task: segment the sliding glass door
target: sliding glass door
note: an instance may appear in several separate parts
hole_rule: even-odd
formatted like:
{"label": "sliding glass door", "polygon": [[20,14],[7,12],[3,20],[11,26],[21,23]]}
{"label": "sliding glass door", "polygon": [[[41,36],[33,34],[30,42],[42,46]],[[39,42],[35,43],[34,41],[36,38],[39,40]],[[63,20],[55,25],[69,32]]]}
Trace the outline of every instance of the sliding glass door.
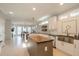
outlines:
{"label": "sliding glass door", "polygon": [[21,36],[22,31],[23,32],[26,32],[31,33],[32,31],[32,30],[31,26],[14,26],[14,30],[13,35],[16,36]]}
{"label": "sliding glass door", "polygon": [[23,27],[22,29],[22,26],[18,26],[17,29],[17,33],[16,33],[19,37],[21,35]]}

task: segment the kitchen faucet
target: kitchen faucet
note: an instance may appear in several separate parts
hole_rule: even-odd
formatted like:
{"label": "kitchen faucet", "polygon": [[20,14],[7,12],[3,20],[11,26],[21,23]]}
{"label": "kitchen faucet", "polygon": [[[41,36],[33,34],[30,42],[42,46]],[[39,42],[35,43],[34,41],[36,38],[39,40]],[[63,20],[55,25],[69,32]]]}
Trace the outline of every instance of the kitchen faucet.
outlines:
{"label": "kitchen faucet", "polygon": [[69,35],[69,30],[71,27],[72,26],[68,25],[67,24],[65,32],[67,35],[68,37]]}

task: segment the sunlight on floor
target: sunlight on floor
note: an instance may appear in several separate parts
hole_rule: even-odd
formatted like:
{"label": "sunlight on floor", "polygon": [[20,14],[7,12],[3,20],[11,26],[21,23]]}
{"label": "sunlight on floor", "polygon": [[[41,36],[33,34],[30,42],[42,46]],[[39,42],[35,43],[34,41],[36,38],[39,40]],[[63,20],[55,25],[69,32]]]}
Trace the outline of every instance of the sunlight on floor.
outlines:
{"label": "sunlight on floor", "polygon": [[53,56],[69,56],[67,54],[57,49],[53,48]]}

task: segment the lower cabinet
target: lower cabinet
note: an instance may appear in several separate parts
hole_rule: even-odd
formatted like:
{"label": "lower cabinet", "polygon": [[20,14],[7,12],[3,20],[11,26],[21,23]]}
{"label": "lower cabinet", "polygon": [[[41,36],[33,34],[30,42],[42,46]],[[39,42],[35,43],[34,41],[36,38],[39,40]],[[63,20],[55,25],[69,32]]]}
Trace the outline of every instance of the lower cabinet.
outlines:
{"label": "lower cabinet", "polygon": [[64,52],[69,55],[74,55],[74,44],[67,43],[62,41],[56,40],[56,48]]}
{"label": "lower cabinet", "polygon": [[64,42],[64,50],[67,54],[72,55],[74,55],[74,44],[72,44]]}
{"label": "lower cabinet", "polygon": [[64,49],[64,42],[57,40],[56,41],[56,48],[62,50]]}
{"label": "lower cabinet", "polygon": [[79,56],[79,40],[74,40],[74,54],[75,56]]}

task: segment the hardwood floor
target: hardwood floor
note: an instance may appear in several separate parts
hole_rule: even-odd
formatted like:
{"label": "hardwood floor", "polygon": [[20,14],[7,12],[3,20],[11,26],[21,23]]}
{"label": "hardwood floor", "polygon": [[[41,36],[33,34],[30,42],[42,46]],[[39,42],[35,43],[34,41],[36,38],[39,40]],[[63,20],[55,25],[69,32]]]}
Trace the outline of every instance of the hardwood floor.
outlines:
{"label": "hardwood floor", "polygon": [[14,40],[7,41],[5,46],[0,48],[0,55],[3,56],[29,56],[29,54],[27,50],[27,48],[23,48],[22,43],[23,45],[23,42],[21,38],[21,37],[16,38],[18,39],[12,39]]}
{"label": "hardwood floor", "polygon": [[53,48],[53,56],[69,56],[67,54],[55,48]]}
{"label": "hardwood floor", "polygon": [[[23,42],[21,38],[22,37],[18,37],[18,38],[11,41],[12,40],[8,41],[7,41],[6,45],[3,47],[1,48],[0,46],[0,55],[3,56],[29,56],[29,54],[27,48],[23,48],[22,44]],[[53,48],[53,56],[67,56],[65,53],[57,49]]]}

